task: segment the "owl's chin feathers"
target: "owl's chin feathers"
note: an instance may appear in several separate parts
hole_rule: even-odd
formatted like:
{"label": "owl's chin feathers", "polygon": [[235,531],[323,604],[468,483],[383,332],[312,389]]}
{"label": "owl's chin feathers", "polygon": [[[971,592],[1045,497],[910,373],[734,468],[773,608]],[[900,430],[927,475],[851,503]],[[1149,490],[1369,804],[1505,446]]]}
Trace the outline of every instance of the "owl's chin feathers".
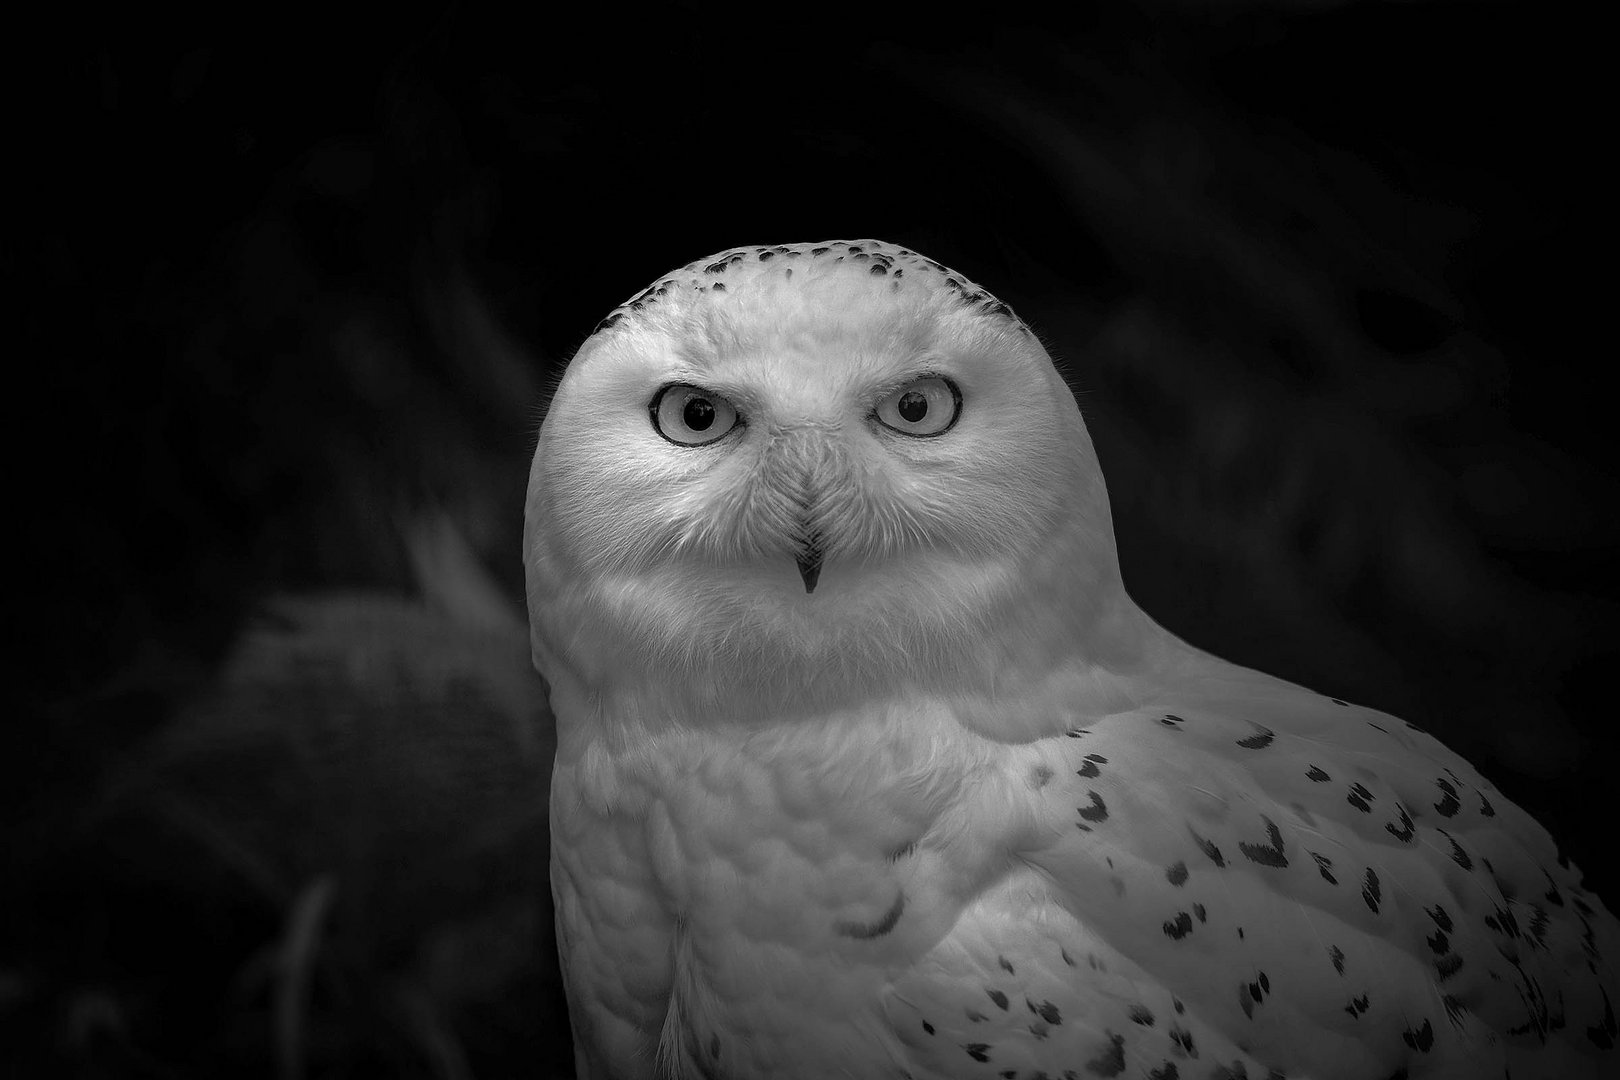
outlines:
{"label": "owl's chin feathers", "polygon": [[634,712],[712,718],[716,724],[751,724],[832,710],[854,700],[916,688],[932,693],[996,697],[996,687],[1037,680],[1077,655],[1093,654],[1098,670],[1128,665],[1142,638],[1156,630],[1124,593],[1111,554],[1112,536],[1095,545],[1038,545],[1019,558],[965,558],[939,550],[861,561],[833,557],[823,564],[814,591],[808,590],[793,559],[782,555],[731,565],[673,562],[650,570],[591,578],[559,575],[547,584],[547,609],[535,620],[536,650],[551,681],[567,677],[587,696],[640,700]]}

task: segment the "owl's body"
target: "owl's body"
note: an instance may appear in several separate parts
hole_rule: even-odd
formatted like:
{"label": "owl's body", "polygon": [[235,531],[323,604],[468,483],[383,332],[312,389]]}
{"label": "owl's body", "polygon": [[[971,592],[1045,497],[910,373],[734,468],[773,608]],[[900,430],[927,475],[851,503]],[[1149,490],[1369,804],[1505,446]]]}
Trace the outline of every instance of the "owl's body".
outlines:
{"label": "owl's body", "polygon": [[905,250],[869,241],[731,251],[674,273],[608,319],[573,363],[541,432],[524,537],[534,647],[560,726],[552,793],[553,869],[560,946],[582,1076],[595,1077],[1349,1077],[1600,1076],[1614,1067],[1617,926],[1538,825],[1438,742],[1397,720],[1231,665],[1183,644],[1135,608],[1120,580],[1103,479],[1073,398],[1032,334],[1004,306],[955,274]]}

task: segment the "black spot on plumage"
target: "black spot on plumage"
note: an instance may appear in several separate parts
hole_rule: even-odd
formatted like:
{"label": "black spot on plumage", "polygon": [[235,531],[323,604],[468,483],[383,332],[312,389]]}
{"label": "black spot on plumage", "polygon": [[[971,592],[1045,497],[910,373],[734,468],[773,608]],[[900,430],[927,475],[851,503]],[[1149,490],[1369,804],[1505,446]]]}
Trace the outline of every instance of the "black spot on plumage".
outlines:
{"label": "black spot on plumage", "polygon": [[1331,776],[1326,772],[1317,766],[1312,764],[1305,775],[1314,782],[1326,782],[1331,780]]}
{"label": "black spot on plumage", "polygon": [[1090,1074],[1103,1077],[1116,1077],[1125,1070],[1124,1036],[1108,1031],[1104,1031],[1111,1044],[1083,1067]]}
{"label": "black spot on plumage", "polygon": [[1173,714],[1167,714],[1159,721],[1162,725],[1174,728],[1181,724],[1185,723],[1184,719]]}
{"label": "black spot on plumage", "polygon": [[1437,830],[1447,839],[1451,846],[1450,858],[1464,870],[1471,870],[1473,866],[1472,860],[1457,841],[1444,830]]}
{"label": "black spot on plumage", "polygon": [[1216,844],[1203,838],[1189,828],[1196,845],[1218,868],[1225,867],[1224,857]]}
{"label": "black spot on plumage", "polygon": [[986,1021],[989,1018],[984,1014],[974,1009],[969,1008],[964,1010],[966,1018],[971,1022],[977,1023]]}
{"label": "black spot on plumage", "polygon": [[1268,818],[1262,816],[1269,840],[1269,844],[1257,844],[1240,841],[1238,845],[1241,853],[1251,861],[1264,866],[1279,868],[1286,868],[1289,864],[1285,854],[1280,828]]}
{"label": "black spot on plumage", "polygon": [[1194,1039],[1192,1033],[1188,1030],[1172,1024],[1169,1033],[1174,1049],[1179,1055],[1194,1058],[1198,1057]]}
{"label": "black spot on plumage", "polygon": [[1460,1029],[1463,1025],[1464,1018],[1468,1011],[1467,1006],[1454,996],[1448,994],[1442,996],[1442,1003],[1446,1011],[1448,1021],[1455,1027]]}
{"label": "black spot on plumage", "polygon": [[1403,805],[1397,802],[1396,807],[1400,827],[1395,823],[1386,823],[1385,828],[1390,834],[1403,843],[1411,843],[1415,834],[1415,828],[1412,820]]}
{"label": "black spot on plumage", "polygon": [[1152,1026],[1155,1022],[1154,1014],[1145,1006],[1141,1004],[1135,1004],[1131,1007],[1129,1015],[1132,1022],[1142,1026]]}
{"label": "black spot on plumage", "polygon": [[1077,775],[1084,778],[1095,778],[1100,775],[1100,771],[1095,763],[1089,760],[1084,762],[1081,768],[1077,771]]}
{"label": "black spot on plumage", "polygon": [[1038,1005],[1026,998],[1026,1004],[1031,1012],[1037,1015],[1048,1024],[1055,1025],[1061,1025],[1062,1021],[1061,1013],[1057,1006],[1048,1000],[1044,1000]]}
{"label": "black spot on plumage", "polygon": [[1370,813],[1371,809],[1370,802],[1374,797],[1370,791],[1362,783],[1356,782],[1351,785],[1347,797],[1347,802],[1354,807],[1364,813]]}
{"label": "black spot on plumage", "polygon": [[1543,908],[1538,905],[1531,905],[1531,916],[1529,926],[1529,933],[1532,939],[1539,945],[1545,948],[1545,933],[1549,924],[1549,913]]}
{"label": "black spot on plumage", "polygon": [[821,246],[812,249],[811,252],[812,257],[818,257],[824,254],[831,249],[827,246]]}
{"label": "black spot on plumage", "polygon": [[1313,852],[1309,852],[1317,866],[1321,877],[1331,884],[1337,885],[1337,880],[1331,871],[1332,861],[1330,857]]}
{"label": "black spot on plumage", "polygon": [[1427,944],[1436,955],[1444,955],[1449,949],[1449,939],[1445,932],[1437,929],[1434,934],[1427,938]]}
{"label": "black spot on plumage", "polygon": [[869,269],[869,273],[874,276],[885,276],[888,272],[888,267],[879,263],[873,263]]}
{"label": "black spot on plumage", "polygon": [[1166,920],[1163,924],[1163,932],[1173,940],[1180,940],[1192,931],[1193,926],[1190,914],[1186,911],[1178,912],[1174,920]]}
{"label": "black spot on plumage", "polygon": [[1496,908],[1493,915],[1486,916],[1483,921],[1492,930],[1504,936],[1516,939],[1520,937],[1520,933],[1517,921],[1510,910],[1506,908]]}
{"label": "black spot on plumage", "polygon": [[1166,878],[1172,886],[1180,887],[1185,883],[1189,875],[1188,869],[1184,861],[1180,861],[1166,869]]}
{"label": "black spot on plumage", "polygon": [[1421,1053],[1429,1053],[1433,1046],[1434,1038],[1431,1022],[1426,1018],[1419,1029],[1406,1029],[1403,1033],[1403,1040],[1410,1047]]}
{"label": "black spot on plumage", "polygon": [[997,989],[990,988],[986,988],[987,995],[997,1007],[1006,1012],[1009,1008],[1009,1001],[1007,996],[1004,992]]}
{"label": "black spot on plumage", "polygon": [[1337,945],[1328,946],[1328,953],[1332,964],[1338,974],[1342,976],[1345,970],[1345,954]]}
{"label": "black spot on plumage", "polygon": [[989,1057],[988,1052],[991,1048],[990,1044],[982,1043],[965,1044],[963,1048],[970,1057],[979,1062],[989,1062]]}
{"label": "black spot on plumage", "polygon": [[1439,929],[1448,933],[1454,929],[1454,925],[1450,916],[1441,905],[1437,904],[1432,908],[1424,908],[1425,912],[1436,924]]}
{"label": "black spot on plumage", "polygon": [[1436,962],[1435,967],[1438,980],[1442,982],[1447,980],[1453,976],[1465,965],[1461,956],[1453,954],[1439,958]]}
{"label": "black spot on plumage", "polygon": [[1194,914],[1200,923],[1207,922],[1206,910],[1204,904],[1195,902],[1192,906]]}
{"label": "black spot on plumage", "polygon": [[1369,1004],[1369,996],[1365,994],[1352,998],[1345,1007],[1344,1011],[1354,1018],[1358,1018],[1367,1011]]}
{"label": "black spot on plumage", "polygon": [[1457,789],[1451,782],[1443,778],[1437,778],[1436,783],[1442,793],[1442,797],[1440,801],[1434,804],[1434,808],[1441,816],[1449,818],[1454,816],[1459,812],[1461,805],[1457,795]]}
{"label": "black spot on plumage", "polygon": [[1257,750],[1269,746],[1274,740],[1274,732],[1260,725],[1255,725],[1258,729],[1254,735],[1236,741],[1236,745],[1248,749]]}
{"label": "black spot on plumage", "polygon": [[1088,792],[1090,803],[1089,807],[1077,808],[1077,812],[1082,819],[1089,822],[1099,823],[1107,819],[1108,811],[1102,799],[1095,791]]}
{"label": "black spot on plumage", "polygon": [[1381,900],[1381,891],[1379,879],[1374,870],[1369,867],[1365,872],[1361,894],[1364,901],[1371,911],[1375,914],[1379,912]]}
{"label": "black spot on plumage", "polygon": [[1385,734],[1389,734],[1388,730],[1380,725],[1371,721],[1368,721],[1368,726]]}
{"label": "black spot on plumage", "polygon": [[1347,702],[1341,699],[1335,698],[1329,699],[1335,704],[1341,706],[1347,706]]}
{"label": "black spot on plumage", "polygon": [[1077,739],[1081,738],[1090,733],[1089,729],[1081,728],[1073,729],[1066,732],[1067,737]]}
{"label": "black spot on plumage", "polygon": [[775,257],[776,253],[774,251],[764,250],[757,251],[757,259],[761,262],[765,262]]}
{"label": "black spot on plumage", "polygon": [[1172,1005],[1175,1012],[1179,1015],[1184,1014],[1186,1008],[1179,998],[1172,996]]}
{"label": "black spot on plumage", "polygon": [[1179,1070],[1173,1062],[1165,1061],[1162,1065],[1150,1071],[1148,1075],[1149,1080],[1179,1080]]}
{"label": "black spot on plumage", "polygon": [[922,1027],[927,1034],[931,1035],[935,1035],[935,1027],[929,1022],[925,1020],[922,1023]]}
{"label": "black spot on plumage", "polygon": [[1060,955],[1065,964],[1072,967],[1076,966],[1076,964],[1072,957],[1067,953],[1066,949],[1060,947]]}
{"label": "black spot on plumage", "polygon": [[1009,974],[1015,974],[1015,968],[1004,956],[998,955],[998,966]]}

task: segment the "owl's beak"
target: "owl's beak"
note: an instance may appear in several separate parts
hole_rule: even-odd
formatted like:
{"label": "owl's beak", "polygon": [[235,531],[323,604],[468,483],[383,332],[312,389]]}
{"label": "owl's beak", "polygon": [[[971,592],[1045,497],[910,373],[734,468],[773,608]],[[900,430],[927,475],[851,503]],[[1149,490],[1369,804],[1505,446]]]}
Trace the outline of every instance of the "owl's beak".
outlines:
{"label": "owl's beak", "polygon": [[813,593],[818,582],[822,564],[822,538],[819,532],[807,531],[800,539],[795,555],[798,568],[807,594]]}

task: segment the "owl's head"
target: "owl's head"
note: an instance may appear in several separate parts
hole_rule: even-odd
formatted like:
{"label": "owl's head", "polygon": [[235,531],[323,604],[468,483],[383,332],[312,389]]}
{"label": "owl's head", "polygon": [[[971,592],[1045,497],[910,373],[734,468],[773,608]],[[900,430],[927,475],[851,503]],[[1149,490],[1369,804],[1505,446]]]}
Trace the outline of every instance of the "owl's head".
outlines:
{"label": "owl's head", "polygon": [[957,680],[1008,675],[1031,651],[1013,639],[1074,641],[1121,596],[1106,492],[1094,451],[1072,395],[1039,342],[1005,305],[947,268],[892,244],[861,241],[737,249],[698,261],[663,278],[606,318],[570,364],[544,420],[530,478],[524,546],[535,660],[552,682],[569,673],[597,691],[627,681],[666,686],[752,688],[759,697],[827,699],[883,679]]}

